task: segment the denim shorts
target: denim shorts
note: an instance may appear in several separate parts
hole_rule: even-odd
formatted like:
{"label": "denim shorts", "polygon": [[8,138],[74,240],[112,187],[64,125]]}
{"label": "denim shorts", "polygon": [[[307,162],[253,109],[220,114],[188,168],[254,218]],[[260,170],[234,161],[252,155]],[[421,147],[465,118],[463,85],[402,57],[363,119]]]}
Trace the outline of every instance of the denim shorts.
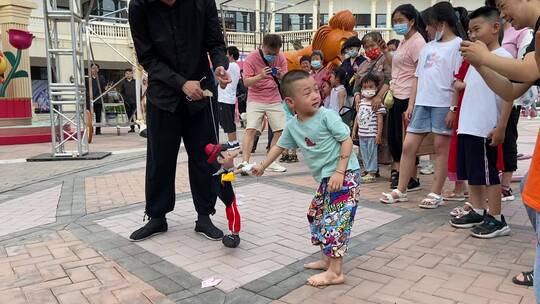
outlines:
{"label": "denim shorts", "polygon": [[407,132],[421,134],[428,133],[432,133],[442,135],[446,135],[451,136],[453,133],[453,129],[447,128],[446,124],[445,119],[449,111],[449,107],[436,107],[415,105],[413,112],[412,117],[407,129]]}

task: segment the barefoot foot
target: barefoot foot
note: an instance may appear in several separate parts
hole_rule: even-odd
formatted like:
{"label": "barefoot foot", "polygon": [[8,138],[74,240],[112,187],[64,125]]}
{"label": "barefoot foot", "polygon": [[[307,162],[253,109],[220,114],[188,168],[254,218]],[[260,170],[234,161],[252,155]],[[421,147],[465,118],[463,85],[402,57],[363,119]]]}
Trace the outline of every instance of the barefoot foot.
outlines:
{"label": "barefoot foot", "polygon": [[329,266],[329,261],[325,260],[320,260],[313,262],[304,264],[304,268],[308,269],[321,270],[327,270]]}
{"label": "barefoot foot", "polygon": [[308,283],[313,286],[316,287],[331,285],[340,284],[344,283],[344,278],[343,274],[338,275],[332,272],[326,271],[325,272],[312,276],[308,279]]}

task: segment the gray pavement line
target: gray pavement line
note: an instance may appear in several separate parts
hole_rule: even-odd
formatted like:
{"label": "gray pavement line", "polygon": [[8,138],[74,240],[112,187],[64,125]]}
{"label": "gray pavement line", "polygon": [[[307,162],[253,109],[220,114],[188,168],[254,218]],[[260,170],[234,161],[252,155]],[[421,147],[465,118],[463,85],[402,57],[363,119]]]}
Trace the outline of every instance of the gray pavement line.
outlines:
{"label": "gray pavement line", "polygon": [[12,159],[0,160],[0,164],[9,164],[18,163],[22,163],[26,162],[26,159],[22,158],[18,159]]}
{"label": "gray pavement line", "polygon": [[2,194],[36,184],[52,180],[71,175],[74,175],[83,172],[92,170],[97,169],[121,162],[129,161],[145,157],[145,155],[140,155],[118,159],[113,160],[105,162],[92,166],[70,170],[40,179],[27,182],[19,184],[10,188],[0,190],[0,194]]}

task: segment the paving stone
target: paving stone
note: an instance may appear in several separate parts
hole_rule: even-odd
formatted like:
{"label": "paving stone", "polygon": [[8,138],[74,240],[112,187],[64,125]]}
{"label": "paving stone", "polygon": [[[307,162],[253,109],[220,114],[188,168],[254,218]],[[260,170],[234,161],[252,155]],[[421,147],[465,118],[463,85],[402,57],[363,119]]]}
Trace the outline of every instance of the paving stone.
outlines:
{"label": "paving stone", "polygon": [[172,280],[166,277],[162,277],[155,280],[150,281],[149,283],[153,286],[159,291],[167,295],[173,293],[181,291],[184,289],[183,287]]}

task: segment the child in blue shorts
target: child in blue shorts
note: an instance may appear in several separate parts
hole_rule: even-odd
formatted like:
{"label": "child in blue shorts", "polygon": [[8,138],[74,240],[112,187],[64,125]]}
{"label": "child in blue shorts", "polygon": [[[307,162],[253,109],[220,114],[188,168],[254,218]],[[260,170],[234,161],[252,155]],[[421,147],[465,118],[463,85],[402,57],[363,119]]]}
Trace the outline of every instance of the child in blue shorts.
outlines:
{"label": "child in blue shorts", "polygon": [[269,165],[286,149],[300,149],[313,176],[320,184],[309,207],[307,217],[310,225],[311,241],[313,245],[320,246],[322,253],[321,260],[304,265],[306,268],[325,270],[324,272],[310,277],[307,281],[314,286],[320,286],[344,283],[344,277],[342,267],[342,261],[347,252],[349,240],[359,197],[359,188],[361,177],[359,164],[356,157],[351,157],[353,144],[348,126],[344,123],[338,113],[320,106],[321,98],[319,91],[314,79],[307,72],[300,70],[289,71],[283,78],[281,87],[283,95],[289,107],[296,112],[296,116],[288,121],[287,125],[277,144],[269,152],[266,159],[252,169],[252,173],[257,176],[263,175],[265,168]]}

